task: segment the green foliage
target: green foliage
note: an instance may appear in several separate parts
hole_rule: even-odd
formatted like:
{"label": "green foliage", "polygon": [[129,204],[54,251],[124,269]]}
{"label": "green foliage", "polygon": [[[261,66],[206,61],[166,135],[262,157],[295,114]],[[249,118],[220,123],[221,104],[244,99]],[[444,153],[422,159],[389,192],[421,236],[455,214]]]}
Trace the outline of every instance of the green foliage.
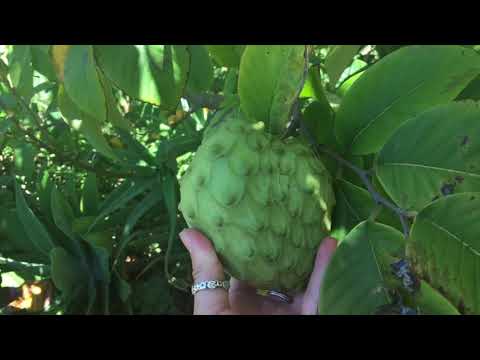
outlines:
{"label": "green foliage", "polygon": [[[192,282],[190,258],[177,235],[188,224],[178,208],[182,195],[178,188],[203,140],[208,138],[211,129],[231,120],[230,112],[239,105],[252,123],[261,120],[286,150],[289,140],[310,144],[331,175],[336,201],[333,211],[331,234],[341,242],[326,275],[318,312],[332,314],[360,314],[389,313],[407,307],[421,314],[480,314],[479,272],[480,146],[479,140],[480,58],[476,46],[382,45],[30,45],[0,46],[0,272],[6,280],[0,290],[1,307],[22,290],[18,286],[49,283],[48,301],[26,312],[74,314],[191,314],[194,302],[187,288]],[[210,195],[221,200],[238,186],[224,174]],[[256,151],[231,161],[233,168],[265,158],[275,167],[275,158]],[[226,133],[222,140],[240,146],[259,140]],[[218,210],[215,203],[201,206],[204,220],[214,221]],[[279,228],[292,222],[275,208],[271,226]],[[393,266],[403,259],[411,266],[401,277]],[[321,241],[308,226],[309,239],[293,235],[293,241]],[[272,177],[266,173],[257,179],[257,188],[264,189]],[[250,195],[258,200],[266,193],[254,190]],[[306,167],[306,160],[296,160],[296,167]],[[14,308],[7,306],[4,311],[17,313]],[[207,171],[211,163],[207,161],[202,171]],[[304,258],[314,256],[314,248]]]}

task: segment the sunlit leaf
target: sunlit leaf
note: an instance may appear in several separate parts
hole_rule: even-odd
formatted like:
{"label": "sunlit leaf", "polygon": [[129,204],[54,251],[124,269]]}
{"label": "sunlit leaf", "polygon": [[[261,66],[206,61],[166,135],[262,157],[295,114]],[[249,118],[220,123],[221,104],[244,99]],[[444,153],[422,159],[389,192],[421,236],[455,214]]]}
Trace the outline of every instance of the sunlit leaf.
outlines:
{"label": "sunlit leaf", "polygon": [[306,47],[301,45],[290,46],[254,45],[248,45],[245,50],[241,62],[238,83],[238,92],[242,109],[253,121],[264,121],[268,131],[274,134],[283,134],[290,117],[293,105],[301,91],[306,77]]}
{"label": "sunlit leaf", "polygon": [[406,123],[391,137],[378,156],[377,165],[377,174],[380,181],[387,192],[396,203],[403,208],[418,211],[434,200],[455,193],[480,191],[480,140],[478,136],[480,132],[480,108],[478,104],[473,102],[443,104],[424,112]]}
{"label": "sunlit leaf", "polygon": [[361,155],[378,152],[388,139],[403,123],[432,106],[445,103],[454,99],[472,79],[480,73],[480,55],[474,51],[460,46],[442,45],[431,46],[408,46],[400,49],[382,59],[366,70],[364,74],[356,81],[345,95],[338,110],[336,118],[336,134],[340,142],[351,149],[354,154]]}

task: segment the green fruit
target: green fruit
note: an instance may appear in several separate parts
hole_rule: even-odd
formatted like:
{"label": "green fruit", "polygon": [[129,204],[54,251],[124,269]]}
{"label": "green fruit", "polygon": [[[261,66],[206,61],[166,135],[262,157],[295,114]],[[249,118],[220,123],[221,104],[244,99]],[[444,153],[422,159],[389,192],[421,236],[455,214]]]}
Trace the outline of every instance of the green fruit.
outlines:
{"label": "green fruit", "polygon": [[311,274],[317,247],[330,230],[332,209],[335,202],[330,176],[324,166],[300,139],[292,138],[281,140],[267,133],[262,122],[251,123],[238,108],[218,123],[208,128],[193,160],[181,181],[181,201],[179,206],[189,226],[198,229],[212,241],[227,273],[260,289],[274,289],[282,291],[296,291],[304,288]]}

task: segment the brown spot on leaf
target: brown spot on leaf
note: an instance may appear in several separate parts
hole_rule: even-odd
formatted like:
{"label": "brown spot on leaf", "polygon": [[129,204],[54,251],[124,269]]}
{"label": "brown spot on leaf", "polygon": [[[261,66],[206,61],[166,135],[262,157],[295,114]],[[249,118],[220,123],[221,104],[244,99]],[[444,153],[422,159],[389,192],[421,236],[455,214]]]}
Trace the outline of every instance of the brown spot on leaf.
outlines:
{"label": "brown spot on leaf", "polygon": [[470,139],[469,141],[469,136],[464,136],[461,143],[461,146],[465,146],[469,143]]}
{"label": "brown spot on leaf", "polygon": [[455,179],[457,182],[458,183],[462,183],[464,181],[464,177],[462,176],[456,176]]}

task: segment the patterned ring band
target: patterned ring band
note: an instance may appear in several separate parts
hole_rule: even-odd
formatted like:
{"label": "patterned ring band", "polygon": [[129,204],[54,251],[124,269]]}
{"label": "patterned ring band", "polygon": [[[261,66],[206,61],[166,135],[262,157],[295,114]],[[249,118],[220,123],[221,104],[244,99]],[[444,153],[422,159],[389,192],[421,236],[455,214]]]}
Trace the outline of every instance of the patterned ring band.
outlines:
{"label": "patterned ring band", "polygon": [[194,284],[191,289],[192,294],[194,295],[199,291],[207,289],[224,288],[222,289],[228,290],[230,287],[229,281],[209,280],[211,281],[205,281]]}

